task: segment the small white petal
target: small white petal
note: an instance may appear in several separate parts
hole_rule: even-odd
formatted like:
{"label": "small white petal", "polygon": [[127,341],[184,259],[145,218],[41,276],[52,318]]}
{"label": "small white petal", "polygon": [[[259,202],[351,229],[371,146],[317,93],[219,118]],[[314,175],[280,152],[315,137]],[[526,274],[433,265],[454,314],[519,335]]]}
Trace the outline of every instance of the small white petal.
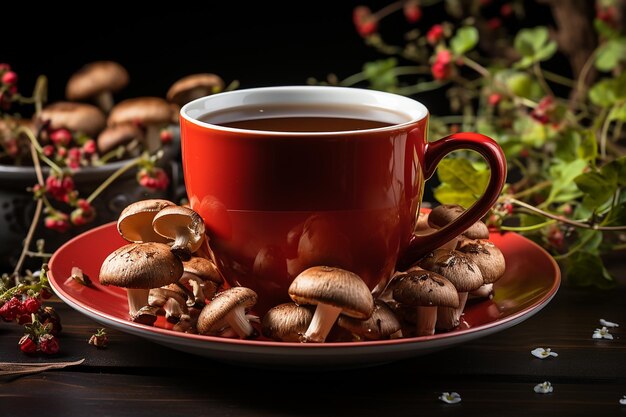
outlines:
{"label": "small white petal", "polygon": [[626,395],[624,395],[623,398],[620,399],[619,402],[621,405],[626,405]]}
{"label": "small white petal", "polygon": [[552,384],[548,381],[545,381],[545,382],[538,384],[534,387],[534,392],[536,393],[540,393],[544,394],[551,393],[553,392],[553,388]]}
{"label": "small white petal", "polygon": [[455,404],[461,402],[461,396],[456,392],[447,393],[449,392],[444,392],[437,398],[444,402],[448,404]]}
{"label": "small white petal", "polygon": [[531,353],[534,356],[541,359],[544,359],[551,356],[557,357],[559,355],[555,352],[552,352],[550,348],[545,349],[540,347],[532,350]]}
{"label": "small white petal", "polygon": [[619,324],[618,324],[614,322],[608,321],[604,319],[600,319],[599,321],[602,326],[612,328],[619,327]]}
{"label": "small white petal", "polygon": [[603,336],[601,334],[599,330],[598,330],[594,331],[594,332],[592,336],[593,339],[602,339]]}
{"label": "small white petal", "polygon": [[603,338],[611,340],[613,340],[613,335],[607,332],[603,336]]}
{"label": "small white petal", "polygon": [[600,329],[595,329],[595,330],[592,336],[593,339],[602,339],[602,338],[606,339],[613,340],[613,335],[611,335],[607,327],[603,327]]}

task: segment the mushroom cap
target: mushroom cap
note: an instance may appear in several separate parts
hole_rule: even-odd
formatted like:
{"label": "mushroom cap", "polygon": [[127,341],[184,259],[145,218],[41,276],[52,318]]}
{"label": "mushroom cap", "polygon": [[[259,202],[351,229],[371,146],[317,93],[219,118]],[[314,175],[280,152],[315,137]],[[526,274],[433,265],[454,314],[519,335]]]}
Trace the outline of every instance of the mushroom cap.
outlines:
{"label": "mushroom cap", "polygon": [[[431,227],[439,229],[450,223],[462,214],[465,210],[462,206],[454,204],[448,204],[446,205],[441,205],[434,208],[430,213],[428,217],[428,223]],[[471,239],[489,239],[489,230],[485,223],[479,220],[462,233],[465,236]]]}
{"label": "mushroom cap", "polygon": [[198,256],[194,256],[188,261],[183,262],[184,272],[188,272],[197,276],[203,280],[209,280],[218,284],[223,283],[223,279],[217,269],[215,265],[211,260]]}
{"label": "mushroom cap", "polygon": [[200,215],[192,209],[182,206],[173,205],[165,207],[156,214],[152,222],[152,226],[155,232],[166,238],[175,239],[182,232],[188,234],[189,240],[188,247],[191,253],[196,252],[200,247],[204,238],[205,232],[205,225]]}
{"label": "mushroom cap", "polygon": [[182,262],[171,252],[169,246],[161,243],[149,242],[145,243],[130,243],[112,252],[104,261],[100,270],[99,279],[101,284],[136,289],[149,289],[164,286],[177,281],[183,274]]}
{"label": "mushroom cap", "polygon": [[420,261],[419,265],[426,270],[438,273],[444,277],[452,283],[458,292],[467,292],[472,291],[480,287],[483,283],[483,278],[478,265],[464,254],[455,250],[443,249],[436,249]]}
{"label": "mushroom cap", "polygon": [[398,277],[393,293],[393,298],[404,305],[413,307],[426,306],[441,306],[457,308],[459,305],[459,299],[457,291],[453,284],[444,277],[434,272],[423,270],[412,270]]}
{"label": "mushroom cap", "polygon": [[153,125],[167,124],[171,123],[174,115],[173,110],[169,103],[162,98],[154,97],[138,97],[124,100],[113,107],[108,117],[107,124],[111,126],[123,123],[141,122],[143,124],[148,125],[155,124]]}
{"label": "mushroom cap", "polygon": [[375,300],[375,304],[374,309],[370,318],[365,320],[360,320],[343,315],[338,318],[338,325],[354,334],[361,336],[366,339],[375,340],[386,338],[401,329],[401,324],[392,309],[382,300]]}
{"label": "mushroom cap", "polygon": [[110,61],[97,61],[85,65],[71,76],[66,86],[66,97],[70,100],[81,100],[92,97],[107,91],[116,92],[125,87],[129,81],[129,76],[127,70],[122,66],[116,62]]}
{"label": "mushroom cap", "polygon": [[130,204],[123,210],[118,218],[117,225],[117,229],[119,233],[125,240],[136,243],[145,242],[155,242],[166,243],[171,241],[155,232],[152,226],[152,222],[157,213],[166,207],[175,205],[176,204],[168,200],[160,199],[149,199],[147,200],[141,200]]}
{"label": "mushroom cap", "polygon": [[482,275],[484,284],[489,284],[495,282],[504,274],[506,267],[505,259],[502,253],[498,247],[490,241],[486,240],[467,240],[462,242],[458,250],[464,254],[478,265]]}
{"label": "mushroom cap", "polygon": [[95,106],[89,104],[69,102],[57,102],[49,105],[44,108],[39,116],[39,120],[43,122],[49,122],[49,127],[54,130],[56,129],[65,128],[74,132],[80,132],[95,137],[105,126],[105,117],[101,110]]}
{"label": "mushroom cap", "polygon": [[359,276],[349,271],[334,267],[322,266],[315,266],[302,271],[292,282],[288,290],[289,295],[296,304],[309,304],[316,305],[321,303],[331,305],[342,309],[344,314],[355,318],[366,319],[370,317],[374,308],[374,302],[370,290]]}
{"label": "mushroom cap", "polygon": [[218,75],[210,73],[199,73],[186,76],[175,82],[169,89],[166,95],[167,100],[173,102],[182,107],[186,103],[195,99],[221,91],[224,87],[224,81]]}
{"label": "mushroom cap", "polygon": [[237,308],[242,308],[247,309],[252,307],[256,304],[258,296],[256,292],[249,288],[245,287],[232,287],[217,294],[202,310],[198,318],[197,327],[199,333],[204,334],[210,333],[212,330],[216,330],[218,326],[222,326],[227,315]]}
{"label": "mushroom cap", "polygon": [[300,306],[294,303],[284,303],[271,308],[263,317],[261,322],[263,335],[276,341],[293,342],[300,342],[301,337],[306,331],[312,320],[314,314],[313,309],[308,306]]}
{"label": "mushroom cap", "polygon": [[420,212],[419,211],[417,220],[414,229],[415,232],[419,231],[431,229],[431,228],[428,221],[429,215],[429,213]]}
{"label": "mushroom cap", "polygon": [[100,133],[97,139],[97,143],[98,151],[103,154],[112,150],[121,145],[125,145],[135,139],[141,138],[143,134],[142,130],[133,123],[125,123],[123,124],[119,124],[115,126],[108,127]]}

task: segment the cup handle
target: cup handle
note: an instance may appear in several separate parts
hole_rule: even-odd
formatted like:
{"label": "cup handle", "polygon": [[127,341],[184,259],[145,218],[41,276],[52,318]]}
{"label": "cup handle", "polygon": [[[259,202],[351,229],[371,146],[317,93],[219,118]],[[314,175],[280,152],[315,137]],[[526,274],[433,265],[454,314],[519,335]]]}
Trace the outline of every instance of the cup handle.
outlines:
{"label": "cup handle", "polygon": [[424,178],[429,179],[434,173],[440,161],[450,152],[463,149],[477,151],[487,162],[491,171],[490,180],[483,195],[465,212],[447,226],[428,235],[412,236],[407,249],[398,262],[398,270],[404,270],[436,248],[444,244],[465,231],[474,223],[484,216],[497,200],[504,185],[506,177],[506,158],[500,146],[492,139],[484,135],[476,133],[460,132],[446,137],[434,142],[426,143],[423,154],[422,162]]}

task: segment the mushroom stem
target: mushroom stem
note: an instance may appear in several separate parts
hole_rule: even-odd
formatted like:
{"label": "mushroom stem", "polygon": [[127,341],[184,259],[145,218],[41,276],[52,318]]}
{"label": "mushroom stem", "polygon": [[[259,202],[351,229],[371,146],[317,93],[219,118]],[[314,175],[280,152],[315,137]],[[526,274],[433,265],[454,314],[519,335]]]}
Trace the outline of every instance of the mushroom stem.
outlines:
{"label": "mushroom stem", "polygon": [[177,323],[180,321],[181,317],[185,312],[183,308],[179,302],[174,298],[169,298],[163,306],[165,313],[166,320],[171,323]]}
{"label": "mushroom stem", "polygon": [[466,303],[468,296],[468,292],[458,292],[459,300],[459,307],[455,308],[451,307],[441,307],[437,309],[437,321],[436,326],[441,329],[446,330],[452,330],[460,324],[460,318]]}
{"label": "mushroom stem", "polygon": [[206,297],[203,290],[204,281],[197,276],[188,272],[184,272],[182,276],[179,281],[181,284],[188,283],[192,287],[193,297],[193,301],[191,298],[187,300],[187,305],[190,307],[195,305],[199,307],[204,306]]}
{"label": "mushroom stem", "polygon": [[188,247],[190,238],[189,234],[181,230],[180,232],[177,230],[176,238],[171,248],[172,253],[173,253],[183,261],[188,261],[191,257],[190,251]]}
{"label": "mushroom stem", "polygon": [[153,153],[157,151],[160,147],[160,131],[161,129],[157,126],[152,124],[148,124],[146,128],[146,147],[149,153]]}
{"label": "mushroom stem", "polygon": [[144,306],[148,305],[149,289],[139,289],[127,288],[127,294],[129,310],[129,313],[131,317],[135,316],[138,310],[140,310]]}
{"label": "mushroom stem", "polygon": [[110,112],[113,107],[114,103],[112,94],[108,91],[103,91],[95,97],[96,105],[106,114],[110,113]]}
{"label": "mushroom stem", "polygon": [[435,334],[435,327],[437,320],[437,316],[438,306],[417,306],[417,336],[427,336]]}
{"label": "mushroom stem", "polygon": [[488,283],[490,284],[484,284],[476,290],[473,291],[469,293],[469,298],[485,298],[492,299],[493,297],[493,283]]}
{"label": "mushroom stem", "polygon": [[302,342],[314,342],[323,343],[342,310],[342,309],[329,304],[319,303],[317,306],[311,322],[305,333],[302,337]]}
{"label": "mushroom stem", "polygon": [[225,320],[229,325],[237,334],[241,339],[245,339],[250,337],[256,332],[250,323],[245,313],[245,308],[241,307],[236,308],[226,316]]}

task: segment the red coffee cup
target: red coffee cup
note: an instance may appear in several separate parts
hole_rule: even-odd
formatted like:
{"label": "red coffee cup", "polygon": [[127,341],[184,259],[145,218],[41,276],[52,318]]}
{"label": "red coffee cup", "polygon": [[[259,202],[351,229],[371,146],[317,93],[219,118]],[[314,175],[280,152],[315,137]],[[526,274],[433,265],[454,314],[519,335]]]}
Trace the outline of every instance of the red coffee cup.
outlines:
{"label": "red coffee cup", "polygon": [[[337,266],[358,274],[375,293],[382,291],[395,270],[405,268],[430,251],[458,235],[483,216],[496,201],[505,181],[506,165],[504,154],[495,141],[478,133],[457,133],[434,142],[427,142],[428,111],[424,105],[407,97],[365,89],[311,86],[248,89],[222,93],[193,100],[181,109],[182,158],[186,188],[191,206],[205,221],[210,244],[219,269],[230,285],[251,287],[260,295],[256,311],[261,314],[271,307],[289,300],[287,290],[294,277],[306,268],[317,265]],[[491,177],[484,195],[461,216],[448,226],[430,235],[416,237],[413,232],[422,198],[425,180],[432,176],[439,162],[446,154],[461,149],[476,151],[485,158],[491,169]],[[315,117],[320,125],[314,132],[282,131],[280,119],[270,123],[271,131],[232,127],[231,123],[246,118],[261,119],[297,116]],[[337,117],[380,121],[382,127],[335,131],[328,119]]]}

